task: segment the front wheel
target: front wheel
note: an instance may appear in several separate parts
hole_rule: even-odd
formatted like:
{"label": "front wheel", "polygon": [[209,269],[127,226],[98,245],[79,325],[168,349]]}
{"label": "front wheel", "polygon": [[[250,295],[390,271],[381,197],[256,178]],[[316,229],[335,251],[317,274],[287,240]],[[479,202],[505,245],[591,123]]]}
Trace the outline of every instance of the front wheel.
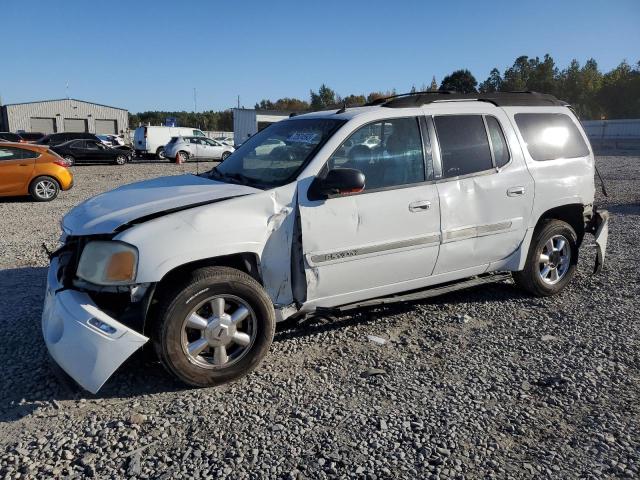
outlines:
{"label": "front wheel", "polygon": [[166,158],[165,151],[164,147],[159,147],[156,152],[156,155],[158,159],[163,160]]}
{"label": "front wheel", "polygon": [[531,294],[538,296],[550,296],[558,293],[565,288],[575,274],[577,266],[578,255],[577,236],[575,231],[568,223],[558,220],[548,220],[537,228],[532,239],[524,269],[513,274],[516,284]]}
{"label": "front wheel", "polygon": [[227,151],[226,151],[224,152],[223,152],[221,157],[221,161],[224,161],[227,157],[231,155],[231,152]]}
{"label": "front wheel", "polygon": [[152,335],[158,356],[167,370],[187,385],[202,387],[213,386],[240,378],[256,368],[266,355],[273,339],[275,327],[275,313],[270,299],[260,284],[244,272],[226,267],[207,267],[195,271],[178,287],[162,294],[162,298],[166,299],[161,305],[154,323],[155,327]]}
{"label": "front wheel", "polygon": [[75,163],[75,159],[73,156],[69,155],[65,155],[63,158],[69,166],[73,166]]}
{"label": "front wheel", "polygon": [[118,165],[125,165],[127,161],[127,156],[125,155],[118,155],[115,160],[115,164]]}

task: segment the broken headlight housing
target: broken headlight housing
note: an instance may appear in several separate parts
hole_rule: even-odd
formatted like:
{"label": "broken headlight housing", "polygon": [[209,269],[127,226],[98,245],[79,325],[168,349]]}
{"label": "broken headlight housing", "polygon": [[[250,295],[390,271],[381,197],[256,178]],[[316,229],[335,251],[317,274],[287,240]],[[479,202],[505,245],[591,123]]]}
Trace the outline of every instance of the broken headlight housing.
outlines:
{"label": "broken headlight housing", "polygon": [[91,241],[84,246],[76,272],[77,277],[94,284],[101,285],[127,285],[133,283],[137,273],[138,251],[134,246],[118,241]]}

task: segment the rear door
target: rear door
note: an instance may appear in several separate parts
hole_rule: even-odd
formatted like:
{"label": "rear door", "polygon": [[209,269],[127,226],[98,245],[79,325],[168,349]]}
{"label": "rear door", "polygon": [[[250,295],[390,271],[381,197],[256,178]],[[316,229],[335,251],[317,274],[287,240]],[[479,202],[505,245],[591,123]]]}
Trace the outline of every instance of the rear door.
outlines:
{"label": "rear door", "polygon": [[5,195],[21,195],[27,193],[28,183],[31,178],[35,164],[35,160],[39,155],[33,151],[12,147],[8,147],[0,146],[0,194]]}
{"label": "rear door", "polygon": [[434,114],[433,120],[439,145],[441,171],[437,185],[441,211],[442,244],[434,274],[460,271],[462,276],[480,273],[488,268],[490,263],[504,260],[517,250],[524,238],[532,210],[534,189],[533,180],[526,167],[517,138],[505,114],[501,109],[488,106],[456,115]]}

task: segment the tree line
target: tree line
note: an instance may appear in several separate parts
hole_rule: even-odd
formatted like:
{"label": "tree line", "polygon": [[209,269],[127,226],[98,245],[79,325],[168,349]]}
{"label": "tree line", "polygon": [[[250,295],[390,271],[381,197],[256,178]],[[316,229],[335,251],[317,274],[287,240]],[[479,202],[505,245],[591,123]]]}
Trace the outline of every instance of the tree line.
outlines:
{"label": "tree line", "polygon": [[[444,77],[439,86],[434,76],[428,86],[424,84],[420,87],[413,86],[411,92],[440,90],[467,93],[483,93],[513,91],[534,91],[551,94],[571,104],[582,119],[606,119],[640,118],[640,61],[633,65],[623,60],[618,66],[607,72],[602,72],[593,58],[588,59],[582,66],[575,58],[564,70],[559,68],[551,56],[547,54],[543,58],[523,56],[517,57],[513,64],[502,72],[497,68],[492,69],[487,79],[479,83],[468,69],[457,70]],[[254,105],[257,110],[277,110],[295,112],[312,111],[361,105],[383,97],[395,95],[397,91],[376,91],[366,94],[350,94],[343,97],[323,83],[316,91],[310,90],[308,99],[286,97],[275,100],[264,99]],[[129,123],[132,127],[148,123],[160,125],[169,117],[175,117],[179,125],[195,126],[204,130],[233,131],[233,116],[231,110],[224,111],[182,112],[149,111],[129,115]]]}

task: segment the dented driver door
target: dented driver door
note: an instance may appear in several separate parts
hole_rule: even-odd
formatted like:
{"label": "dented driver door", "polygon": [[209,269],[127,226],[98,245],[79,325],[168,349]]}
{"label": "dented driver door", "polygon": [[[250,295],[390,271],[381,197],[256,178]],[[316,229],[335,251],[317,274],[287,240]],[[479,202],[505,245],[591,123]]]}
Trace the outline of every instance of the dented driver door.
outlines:
{"label": "dented driver door", "polygon": [[364,192],[319,200],[309,200],[306,188],[300,188],[298,194],[303,256],[307,286],[305,307],[332,306],[421,287],[432,273],[438,254],[440,239],[440,217],[438,191],[432,181],[431,152],[428,139],[421,136],[421,121],[414,117],[386,120],[366,125],[355,131],[331,157],[326,168],[356,168],[364,173],[366,185]]}

